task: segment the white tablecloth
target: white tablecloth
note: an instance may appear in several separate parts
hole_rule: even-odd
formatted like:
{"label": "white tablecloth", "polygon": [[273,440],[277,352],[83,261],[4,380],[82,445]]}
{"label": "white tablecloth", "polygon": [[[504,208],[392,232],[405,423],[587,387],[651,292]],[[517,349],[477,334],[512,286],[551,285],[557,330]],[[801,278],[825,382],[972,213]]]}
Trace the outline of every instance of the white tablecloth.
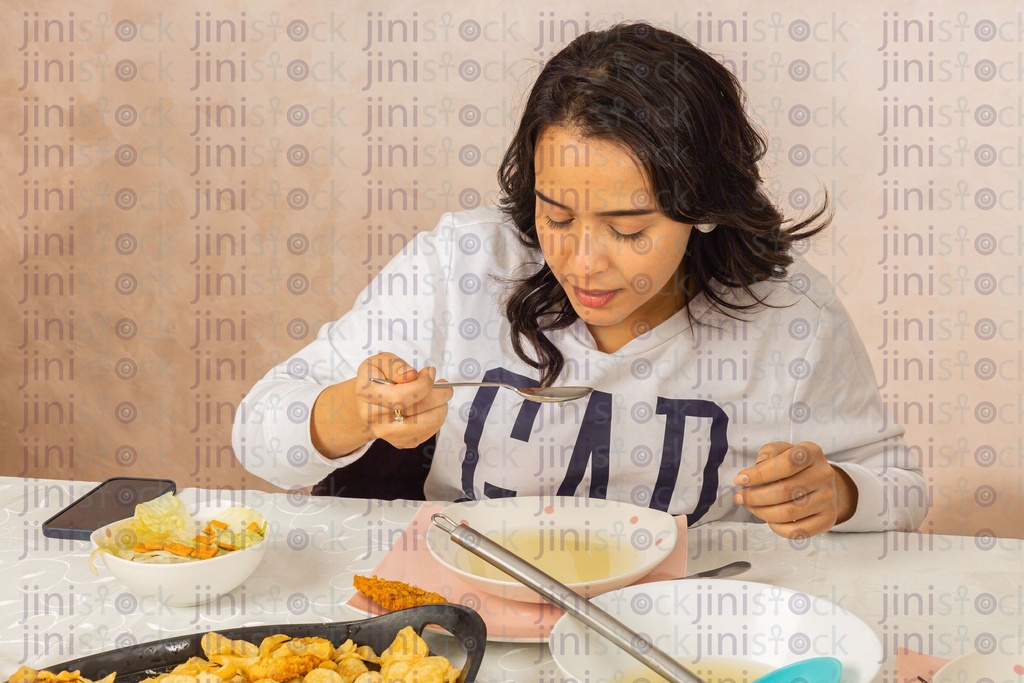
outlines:
{"label": "white tablecloth", "polygon": [[[21,664],[41,667],[116,647],[177,635],[240,626],[351,620],[363,617],[343,605],[353,593],[351,582],[354,573],[370,573],[389,548],[394,534],[413,518],[417,503],[327,498],[245,491],[220,495],[259,510],[270,522],[269,549],[257,573],[232,593],[204,606],[177,609],[138,599],[105,571],[93,576],[86,563],[91,546],[86,542],[48,539],[42,535],[42,522],[96,484],[0,478],[0,676],[7,677]],[[864,619],[882,639],[885,656],[877,681],[894,681],[897,646],[951,659],[979,646],[1019,650],[1024,642],[1024,540],[909,534],[827,534],[797,543],[777,537],[765,525],[715,524],[691,529],[688,535],[689,573],[740,559],[751,561],[753,569],[735,580],[761,582],[799,590],[835,602]],[[545,644],[489,644],[478,681],[559,682],[563,680]],[[178,493],[189,505],[198,499],[217,503],[217,491],[186,489]]]}

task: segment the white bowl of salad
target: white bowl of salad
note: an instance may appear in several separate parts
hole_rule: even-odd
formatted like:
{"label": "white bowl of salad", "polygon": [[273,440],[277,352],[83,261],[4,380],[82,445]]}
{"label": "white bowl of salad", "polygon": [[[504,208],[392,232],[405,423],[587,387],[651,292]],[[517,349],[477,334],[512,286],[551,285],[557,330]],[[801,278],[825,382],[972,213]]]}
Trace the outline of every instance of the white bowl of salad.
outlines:
{"label": "white bowl of salad", "polygon": [[107,525],[93,532],[90,538],[95,547],[89,561],[94,572],[98,560],[136,596],[145,600],[154,600],[172,607],[187,607],[206,603],[234,590],[253,573],[262,560],[268,545],[265,541],[267,523],[257,510],[239,505],[198,506],[194,518],[180,499],[169,493],[147,503],[138,505],[134,517]]}

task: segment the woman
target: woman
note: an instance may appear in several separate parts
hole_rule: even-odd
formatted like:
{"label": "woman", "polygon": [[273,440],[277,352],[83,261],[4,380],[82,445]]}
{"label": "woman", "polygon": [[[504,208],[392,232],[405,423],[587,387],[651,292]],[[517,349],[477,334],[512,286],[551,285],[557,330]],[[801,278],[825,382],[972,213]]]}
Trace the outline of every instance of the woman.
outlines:
{"label": "woman", "polygon": [[[901,443],[902,430],[886,419],[866,352],[832,287],[822,275],[790,253],[790,245],[825,228],[824,206],[807,220],[789,227],[763,191],[757,166],[766,144],[744,115],[740,85],[717,61],[677,35],[638,22],[582,35],[547,62],[529,97],[521,123],[500,168],[501,207],[444,215],[434,232],[419,234],[364,292],[354,310],[321,330],[318,339],[256,383],[235,417],[234,448],[247,469],[280,486],[308,486],[358,459],[376,438],[407,449],[436,436],[436,447],[425,484],[426,498],[443,500],[522,495],[578,495],[613,498],[689,516],[688,522],[763,519],[783,537],[804,537],[832,529],[856,531],[915,529],[925,514],[923,479]],[[515,386],[586,385],[596,389],[586,400],[554,405],[524,402],[508,390],[436,388],[441,375],[453,381],[501,381]]]}

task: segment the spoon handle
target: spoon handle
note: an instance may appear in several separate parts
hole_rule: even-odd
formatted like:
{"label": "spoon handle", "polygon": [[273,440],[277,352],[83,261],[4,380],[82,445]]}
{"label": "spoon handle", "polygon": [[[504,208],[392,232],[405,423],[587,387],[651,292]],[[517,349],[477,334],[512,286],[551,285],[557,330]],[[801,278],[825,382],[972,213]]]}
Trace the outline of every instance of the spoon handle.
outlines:
{"label": "spoon handle", "polygon": [[724,578],[737,575],[750,569],[752,565],[746,561],[737,561],[716,568],[695,573],[682,578],[689,579],[716,578]]}
{"label": "spoon handle", "polygon": [[[495,382],[445,382],[435,382],[432,386],[441,388],[450,387],[503,387],[508,385]],[[388,385],[394,385],[394,382],[383,378],[371,378],[371,382]]]}
{"label": "spoon handle", "polygon": [[612,642],[624,651],[672,683],[704,683],[704,681],[672,657],[657,648],[644,636],[637,633],[610,614],[538,568],[466,525],[458,524],[443,514],[437,513],[431,517],[433,524],[450,535],[453,542],[507,573]]}

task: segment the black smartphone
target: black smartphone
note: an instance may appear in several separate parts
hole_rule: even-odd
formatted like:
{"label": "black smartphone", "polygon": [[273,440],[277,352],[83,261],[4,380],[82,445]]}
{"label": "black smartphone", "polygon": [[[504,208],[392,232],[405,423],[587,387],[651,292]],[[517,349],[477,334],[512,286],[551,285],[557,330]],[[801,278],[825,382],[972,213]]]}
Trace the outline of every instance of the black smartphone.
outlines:
{"label": "black smartphone", "polygon": [[44,522],[42,529],[44,536],[52,538],[82,540],[89,540],[91,532],[113,522],[134,516],[136,505],[150,501],[166,493],[177,491],[174,480],[125,477],[115,477],[106,480]]}

